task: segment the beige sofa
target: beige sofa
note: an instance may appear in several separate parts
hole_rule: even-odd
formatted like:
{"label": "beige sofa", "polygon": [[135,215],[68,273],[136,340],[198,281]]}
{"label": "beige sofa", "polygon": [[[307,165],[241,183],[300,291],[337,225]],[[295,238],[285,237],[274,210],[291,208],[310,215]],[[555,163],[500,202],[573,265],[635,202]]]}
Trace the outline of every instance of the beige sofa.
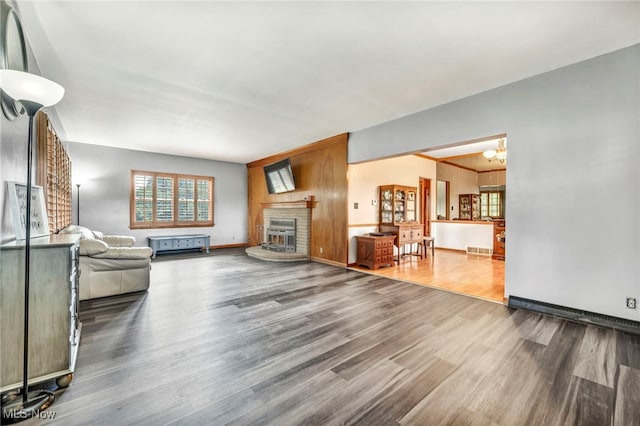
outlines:
{"label": "beige sofa", "polygon": [[77,233],[81,234],[79,250],[80,257],[79,264],[80,275],[79,284],[79,299],[84,300],[147,290],[150,283],[150,258],[153,251],[148,247],[134,247],[135,237],[104,235],[99,232],[90,230],[84,227],[71,225],[64,229],[59,233]]}

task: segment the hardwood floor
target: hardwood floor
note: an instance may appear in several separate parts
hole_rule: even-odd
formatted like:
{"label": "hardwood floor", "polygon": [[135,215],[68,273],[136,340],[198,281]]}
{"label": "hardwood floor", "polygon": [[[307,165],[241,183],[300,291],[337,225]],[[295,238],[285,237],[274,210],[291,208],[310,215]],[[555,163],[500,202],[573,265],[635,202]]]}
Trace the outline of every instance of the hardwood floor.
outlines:
{"label": "hardwood floor", "polygon": [[369,270],[368,268],[355,266],[354,269],[385,277],[443,289],[457,293],[469,295],[503,303],[504,296],[505,261],[493,260],[490,256],[468,254],[459,251],[436,249],[434,257],[429,250],[429,255],[423,259],[416,256],[405,256],[400,263],[392,267],[386,267],[375,270]]}
{"label": "hardwood floor", "polygon": [[372,425],[566,425],[633,425],[640,415],[640,336],[579,324],[457,294],[318,263],[274,264],[247,257],[241,250],[225,249],[208,256],[153,263],[150,292],[81,303],[82,338],[75,379],[48,410],[56,413],[55,420],[30,420],[22,424],[107,425],[133,424],[150,425],[232,424],[313,425],[353,424]]}

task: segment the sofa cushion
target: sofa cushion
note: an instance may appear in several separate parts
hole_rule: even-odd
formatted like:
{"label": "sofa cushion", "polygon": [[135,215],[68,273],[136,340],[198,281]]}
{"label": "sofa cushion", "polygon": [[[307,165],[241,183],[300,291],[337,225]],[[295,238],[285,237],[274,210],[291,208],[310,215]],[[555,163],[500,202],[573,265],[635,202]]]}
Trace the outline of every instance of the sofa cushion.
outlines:
{"label": "sofa cushion", "polygon": [[108,250],[97,254],[91,257],[98,258],[107,259],[149,259],[152,253],[152,249],[148,247],[108,247]]}
{"label": "sofa cushion", "polygon": [[79,247],[79,254],[86,256],[92,256],[103,253],[107,252],[109,250],[109,246],[105,242],[95,239],[81,239]]}

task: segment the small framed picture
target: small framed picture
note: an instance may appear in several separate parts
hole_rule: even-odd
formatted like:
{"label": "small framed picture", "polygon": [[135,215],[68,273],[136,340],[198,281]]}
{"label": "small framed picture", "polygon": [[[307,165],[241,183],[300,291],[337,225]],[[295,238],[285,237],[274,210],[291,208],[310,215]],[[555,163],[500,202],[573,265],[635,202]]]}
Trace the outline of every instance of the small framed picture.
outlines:
{"label": "small framed picture", "polygon": [[[15,233],[17,240],[22,240],[26,238],[26,230],[25,226],[26,220],[27,188],[26,184],[15,182],[7,182],[8,186],[8,193]],[[30,229],[30,237],[49,236],[48,219],[43,188],[39,186],[32,185],[31,196]]]}

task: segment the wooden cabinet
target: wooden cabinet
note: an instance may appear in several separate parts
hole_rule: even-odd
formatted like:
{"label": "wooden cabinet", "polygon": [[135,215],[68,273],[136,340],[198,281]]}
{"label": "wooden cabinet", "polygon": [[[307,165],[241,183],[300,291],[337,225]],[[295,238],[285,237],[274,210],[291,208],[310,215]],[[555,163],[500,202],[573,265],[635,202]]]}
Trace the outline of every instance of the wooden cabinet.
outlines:
{"label": "wooden cabinet", "polygon": [[459,220],[470,220],[475,221],[480,220],[480,194],[459,194]]}
{"label": "wooden cabinet", "polygon": [[377,269],[381,266],[389,265],[392,266],[394,261],[394,245],[395,235],[390,235],[386,236],[356,236],[357,246],[357,258],[356,265],[365,266],[371,269]]}
{"label": "wooden cabinet", "polygon": [[494,237],[493,244],[493,258],[499,260],[505,260],[506,252],[505,248],[506,240],[506,223],[504,219],[494,219],[493,226],[493,233]]}
{"label": "wooden cabinet", "polygon": [[379,215],[379,224],[396,225],[406,223],[417,222],[417,188],[413,187],[397,185],[380,186]]}
{"label": "wooden cabinet", "polygon": [[[59,385],[68,385],[75,363],[79,340],[78,305],[78,245],[80,234],[63,234],[47,237],[35,238],[31,239],[30,275],[29,366],[29,384],[59,379]],[[1,392],[22,386],[24,306],[24,241],[17,241],[0,246],[0,381]]]}

